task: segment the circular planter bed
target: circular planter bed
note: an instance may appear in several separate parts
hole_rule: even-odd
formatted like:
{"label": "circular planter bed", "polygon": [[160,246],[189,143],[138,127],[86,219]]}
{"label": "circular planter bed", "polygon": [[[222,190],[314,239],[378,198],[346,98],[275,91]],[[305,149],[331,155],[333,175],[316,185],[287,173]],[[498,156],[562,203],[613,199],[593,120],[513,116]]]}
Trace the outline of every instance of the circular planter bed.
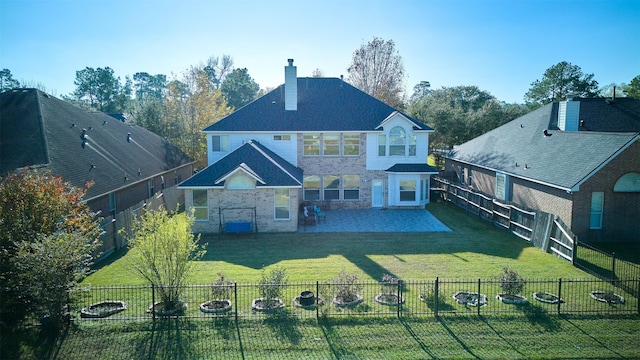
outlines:
{"label": "circular planter bed", "polygon": [[[314,298],[314,302],[310,305],[303,305],[300,300],[302,298],[299,296],[297,296],[293,298],[291,305],[298,308],[309,309],[314,309],[318,306],[323,306],[324,304],[324,300],[320,297],[316,297]],[[317,304],[316,302],[317,299]]]}
{"label": "circular planter bed", "polygon": [[374,298],[375,301],[381,304],[386,305],[392,306],[404,303],[404,299],[401,295],[399,299],[398,300],[398,295],[394,294],[377,294]]}
{"label": "circular planter bed", "polygon": [[506,304],[526,304],[528,301],[526,297],[520,295],[514,294],[498,294],[495,298]]}
{"label": "circular planter bed", "polygon": [[470,292],[462,291],[458,291],[452,296],[455,301],[459,304],[471,306],[482,306],[487,305],[488,301],[486,295]]}
{"label": "circular planter bed", "polygon": [[255,311],[264,312],[268,311],[272,311],[284,308],[285,304],[281,299],[277,298],[271,299],[267,301],[267,300],[263,298],[259,298],[252,301],[252,309]]}
{"label": "circular planter bed", "polygon": [[82,309],[81,310],[81,318],[104,318],[125,310],[127,309],[126,304],[122,301],[103,301],[91,305]]}
{"label": "circular planter bed", "polygon": [[551,304],[563,303],[564,301],[554,294],[546,292],[536,292],[532,294],[532,295],[535,300],[539,301],[544,303]]}
{"label": "circular planter bed", "polygon": [[611,291],[591,291],[590,293],[591,297],[598,301],[603,302],[610,304],[624,304],[626,300],[622,296]]}
{"label": "circular planter bed", "polygon": [[201,304],[200,303],[199,310],[204,313],[222,313],[230,311],[232,307],[231,300],[226,300],[214,299],[216,300],[211,300]]}
{"label": "circular planter bed", "polygon": [[167,316],[182,315],[187,309],[187,305],[184,301],[179,301],[178,307],[174,306],[168,309],[165,304],[166,303],[161,302],[157,302],[149,307],[147,311],[149,313],[153,313],[157,316],[163,317]]}
{"label": "circular planter bed", "polygon": [[342,297],[337,297],[337,296],[333,298],[332,303],[338,307],[349,307],[357,305],[363,301],[363,297],[359,295],[355,294],[353,296],[347,299],[343,299]]}

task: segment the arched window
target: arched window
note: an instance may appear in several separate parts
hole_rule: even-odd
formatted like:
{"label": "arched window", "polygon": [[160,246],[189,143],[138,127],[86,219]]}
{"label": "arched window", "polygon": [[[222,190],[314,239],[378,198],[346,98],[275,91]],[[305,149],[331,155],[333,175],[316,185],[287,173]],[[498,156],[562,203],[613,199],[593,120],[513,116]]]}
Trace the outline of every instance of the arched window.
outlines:
{"label": "arched window", "polygon": [[640,173],[631,172],[624,175],[619,178],[614,186],[614,192],[640,192]]}
{"label": "arched window", "polygon": [[399,155],[404,156],[405,154],[406,135],[405,131],[402,127],[396,126],[391,129],[389,133],[389,155]]}
{"label": "arched window", "polygon": [[236,176],[228,180],[227,185],[227,189],[236,190],[242,190],[251,189],[255,188],[255,181],[252,179],[246,176]]}

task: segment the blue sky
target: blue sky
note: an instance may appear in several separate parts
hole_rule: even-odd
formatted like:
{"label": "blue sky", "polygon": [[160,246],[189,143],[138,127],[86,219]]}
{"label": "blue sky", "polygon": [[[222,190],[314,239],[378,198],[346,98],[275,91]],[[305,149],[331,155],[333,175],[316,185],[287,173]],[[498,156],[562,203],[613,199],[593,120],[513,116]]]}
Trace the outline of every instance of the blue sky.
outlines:
{"label": "blue sky", "polygon": [[589,0],[557,1],[535,0],[442,0],[350,1],[344,0],[302,1],[266,0],[260,1],[154,0],[0,0],[0,68],[8,68],[17,80],[43,84],[53,95],[68,94],[74,90],[75,72],[86,67],[110,67],[121,80],[138,72],[178,76],[190,66],[199,64],[211,56],[231,55],[237,68],[247,68],[249,73],[262,88],[278,86],[284,82],[284,67],[288,58],[295,58],[299,76],[311,76],[313,69],[320,69],[328,77],[345,76],[354,50],[376,37],[394,41],[405,65],[407,94],[411,95],[413,86],[423,80],[430,81],[433,89],[445,86],[474,85],[507,102],[521,102],[532,81],[541,78],[546,69],[562,60],[580,66],[585,73],[593,73],[600,85],[627,82],[640,73],[640,0]]}

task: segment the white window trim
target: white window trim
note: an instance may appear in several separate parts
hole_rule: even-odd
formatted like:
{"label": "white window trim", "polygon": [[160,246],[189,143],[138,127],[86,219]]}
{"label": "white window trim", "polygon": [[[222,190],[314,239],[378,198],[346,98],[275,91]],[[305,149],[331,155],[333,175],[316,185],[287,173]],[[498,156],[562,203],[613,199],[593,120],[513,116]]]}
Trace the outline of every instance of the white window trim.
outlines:
{"label": "white window trim", "polygon": [[[592,230],[599,230],[603,228],[604,198],[604,192],[592,192],[590,205],[590,209],[589,228]],[[600,205],[599,209],[593,209],[594,203],[594,196],[600,196]],[[594,216],[598,216],[598,223],[594,225],[593,218]]]}
{"label": "white window trim", "polygon": [[[274,220],[277,221],[283,221],[290,220],[291,218],[291,198],[290,193],[288,188],[283,189],[279,188],[275,188],[277,189],[274,189]],[[287,195],[288,203],[286,206],[288,217],[286,218],[278,218],[277,215],[277,209],[280,208],[285,208],[285,206],[283,205],[278,205],[276,201],[277,199],[278,194],[277,194],[279,190],[281,191],[283,190],[287,192]]]}
{"label": "white window trim", "polygon": [[[194,221],[197,222],[208,222],[209,220],[209,205],[208,207],[209,202],[208,195],[208,191],[203,189],[204,190],[192,190],[191,193],[191,203],[192,207],[194,210],[194,218],[195,216],[195,209],[206,209],[206,213],[207,215],[206,219],[199,219],[195,218]],[[194,195],[196,191],[203,191],[206,193],[207,199],[207,205],[205,206],[196,206],[195,203],[194,199]]]}

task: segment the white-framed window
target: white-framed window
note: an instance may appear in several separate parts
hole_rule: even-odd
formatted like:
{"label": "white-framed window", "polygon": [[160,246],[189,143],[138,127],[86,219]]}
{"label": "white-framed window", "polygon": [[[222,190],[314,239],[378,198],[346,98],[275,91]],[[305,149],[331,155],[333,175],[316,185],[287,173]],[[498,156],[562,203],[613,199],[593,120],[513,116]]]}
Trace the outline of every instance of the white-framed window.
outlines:
{"label": "white-framed window", "polygon": [[400,180],[399,185],[400,183],[400,201],[408,202],[410,201],[412,202],[416,200],[416,180]]}
{"label": "white-framed window", "polygon": [[275,220],[286,220],[290,219],[290,200],[289,189],[283,188],[275,188],[274,215]]}
{"label": "white-framed window", "polygon": [[344,200],[359,200],[360,186],[360,175],[343,175],[343,196]]}
{"label": "white-framed window", "polygon": [[340,177],[335,175],[323,175],[323,192],[324,200],[338,200],[340,197]]}
{"label": "white-framed window", "polygon": [[470,166],[467,170],[468,170],[467,175],[467,185],[471,186],[472,184],[472,170]]}
{"label": "white-framed window", "polygon": [[386,154],[386,135],[384,134],[379,134],[378,137],[378,156],[385,156]]}
{"label": "white-framed window", "polygon": [[399,155],[403,156],[407,153],[405,152],[406,142],[406,132],[402,127],[396,126],[391,129],[389,133],[389,156]]}
{"label": "white-framed window", "polygon": [[360,134],[343,134],[343,155],[348,156],[358,156],[360,153]]}
{"label": "white-framed window", "polygon": [[273,138],[274,141],[289,141],[291,140],[291,136],[287,134],[283,135],[274,135]]}
{"label": "white-framed window", "polygon": [[340,135],[334,134],[323,134],[323,156],[336,156],[340,155]]}
{"label": "white-framed window", "polygon": [[155,193],[155,183],[154,179],[150,179],[147,181],[148,187],[148,197],[151,198]]}
{"label": "white-framed window", "polygon": [[496,198],[501,200],[508,201],[510,196],[509,191],[509,180],[507,175],[503,173],[496,173],[496,183],[495,194]]}
{"label": "white-framed window", "polygon": [[603,218],[604,196],[604,192],[593,192],[591,197],[590,220],[590,229],[602,229]]}
{"label": "white-framed window", "polygon": [[417,155],[416,151],[417,145],[417,138],[416,134],[413,134],[413,133],[409,135],[409,153],[408,151],[409,156],[415,156]]}
{"label": "white-framed window", "polygon": [[316,175],[308,175],[303,177],[303,185],[304,189],[303,196],[304,200],[310,201],[315,200],[320,200],[320,176]]}
{"label": "white-framed window", "polygon": [[229,135],[215,135],[213,136],[212,137],[212,151],[215,152],[228,152],[230,149]]}
{"label": "white-framed window", "polygon": [[111,216],[115,216],[117,213],[116,194],[115,192],[111,192],[110,194],[109,192],[109,211]]}
{"label": "white-framed window", "polygon": [[208,206],[208,194],[207,190],[192,190],[192,202],[194,211],[194,215],[195,221],[208,221],[209,217]]}
{"label": "white-framed window", "polygon": [[420,182],[421,193],[420,194],[420,200],[423,201],[427,199],[427,183],[426,179],[421,179]]}
{"label": "white-framed window", "polygon": [[308,135],[303,135],[303,148],[304,146],[303,154],[306,156],[320,156],[320,134],[310,134]]}

